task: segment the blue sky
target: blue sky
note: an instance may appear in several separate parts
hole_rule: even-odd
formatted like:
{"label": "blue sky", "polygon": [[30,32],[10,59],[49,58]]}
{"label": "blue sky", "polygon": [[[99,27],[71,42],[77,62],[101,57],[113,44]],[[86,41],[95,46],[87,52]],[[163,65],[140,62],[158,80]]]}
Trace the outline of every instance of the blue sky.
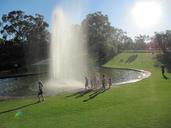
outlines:
{"label": "blue sky", "polygon": [[1,0],[0,3],[0,17],[4,14],[8,13],[9,11],[16,10],[23,10],[26,14],[30,14],[33,15],[37,13],[44,15],[45,19],[49,24],[50,26],[49,31],[51,28],[51,19],[54,9],[59,7],[63,9],[70,17],[74,23],[79,23],[85,18],[88,13],[92,13],[97,11],[101,11],[103,14],[107,14],[109,18],[109,20],[114,27],[120,28],[127,32],[128,36],[134,37],[135,36],[141,34],[147,34],[152,35],[155,31],[160,32],[158,31],[163,31],[169,29],[171,30],[171,1],[169,0],[154,0],[152,1],[157,1],[161,3],[162,11],[163,13],[159,23],[157,25],[150,28],[141,29],[136,26],[131,16],[131,11],[137,1],[148,1],[146,0]]}

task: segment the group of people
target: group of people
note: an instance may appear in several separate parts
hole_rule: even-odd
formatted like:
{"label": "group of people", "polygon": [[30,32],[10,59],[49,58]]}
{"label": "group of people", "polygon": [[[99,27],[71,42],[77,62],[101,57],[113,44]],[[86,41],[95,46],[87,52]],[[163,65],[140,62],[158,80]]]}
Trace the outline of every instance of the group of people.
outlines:
{"label": "group of people", "polygon": [[[85,89],[97,89],[102,88],[104,91],[107,87],[110,88],[111,88],[112,84],[112,79],[113,78],[109,77],[108,78],[104,75],[103,74],[101,78],[96,76],[92,77],[89,79],[87,78],[89,77],[85,77]],[[37,95],[38,99],[38,102],[44,101],[43,90],[43,84],[41,80],[39,80],[38,83],[38,91]]]}
{"label": "group of people", "polygon": [[101,78],[96,76],[92,77],[91,76],[88,80],[88,77],[85,77],[85,89],[97,89],[101,88],[105,90],[107,87],[110,88],[111,88],[112,84],[112,79],[113,78],[109,77],[108,78],[104,75],[103,74]]}

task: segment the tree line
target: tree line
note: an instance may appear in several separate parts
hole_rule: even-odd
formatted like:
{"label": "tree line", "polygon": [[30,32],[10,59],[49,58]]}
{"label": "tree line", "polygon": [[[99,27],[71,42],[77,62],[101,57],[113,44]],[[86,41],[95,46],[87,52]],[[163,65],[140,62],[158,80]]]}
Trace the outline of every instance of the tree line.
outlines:
{"label": "tree line", "polygon": [[137,36],[133,39],[130,37],[126,35],[128,34],[121,29],[120,29],[113,27],[109,21],[108,16],[103,14],[101,13],[103,12],[97,12],[89,14],[88,14],[84,20],[83,20],[81,25],[85,28],[87,32],[88,46],[89,53],[94,56],[95,59],[97,64],[101,65],[105,63],[113,57],[119,53],[125,50],[144,50],[153,52],[156,50],[160,50],[162,51],[164,55],[168,54],[171,49],[171,30],[167,30],[164,32],[155,32],[153,37],[149,37],[148,35],[141,35]]}
{"label": "tree line", "polygon": [[[7,14],[3,15],[0,21],[0,70],[13,68],[16,63],[19,66],[23,66],[34,63],[42,59],[48,58],[49,49],[50,41],[50,33],[48,30],[48,23],[44,19],[43,15],[37,14],[33,15],[28,15],[24,12],[20,10],[12,11]],[[88,14],[79,26],[84,28],[87,41],[88,52],[93,58],[96,64],[101,65],[105,63],[112,58],[112,57],[125,50],[137,50],[154,49],[152,50],[160,49],[164,54],[168,54],[171,49],[171,31],[169,30],[162,32],[156,32],[154,37],[150,37],[147,35],[142,35],[136,36],[134,40],[130,37],[126,35],[128,34],[121,29],[113,27],[109,21],[108,16],[103,14],[103,13],[99,11],[94,13]],[[150,40],[150,44],[146,42]]]}

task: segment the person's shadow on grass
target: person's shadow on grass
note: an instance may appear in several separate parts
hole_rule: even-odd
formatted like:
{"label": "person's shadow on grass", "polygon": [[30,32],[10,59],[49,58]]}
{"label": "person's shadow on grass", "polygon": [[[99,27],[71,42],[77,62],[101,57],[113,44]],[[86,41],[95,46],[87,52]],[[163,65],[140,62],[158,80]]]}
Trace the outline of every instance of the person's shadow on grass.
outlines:
{"label": "person's shadow on grass", "polygon": [[75,96],[75,98],[83,97],[85,95],[93,91],[91,90],[93,89],[89,89],[85,90],[79,91],[73,94],[66,96],[67,98]]}
{"label": "person's shadow on grass", "polygon": [[0,112],[0,115],[3,114],[14,111],[27,107],[40,103],[41,102],[36,102],[38,101],[34,102],[29,104],[27,104],[17,107],[13,108],[3,111]]}
{"label": "person's shadow on grass", "polygon": [[165,80],[169,79],[166,75],[162,74],[162,75]]}
{"label": "person's shadow on grass", "polygon": [[96,91],[88,96],[90,97],[82,101],[85,102],[86,102],[93,99],[99,95],[99,94],[103,93],[109,89],[107,88],[108,89],[103,89],[101,88],[97,90]]}

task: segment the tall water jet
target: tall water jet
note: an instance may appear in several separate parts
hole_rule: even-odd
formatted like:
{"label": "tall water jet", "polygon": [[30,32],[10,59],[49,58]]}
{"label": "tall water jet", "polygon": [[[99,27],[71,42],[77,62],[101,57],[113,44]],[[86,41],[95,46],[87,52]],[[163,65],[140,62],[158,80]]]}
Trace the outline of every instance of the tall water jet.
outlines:
{"label": "tall water jet", "polygon": [[58,9],[54,11],[52,25],[51,47],[50,52],[50,79],[51,83],[50,84],[58,88],[59,87],[72,88],[79,87],[83,86],[83,83],[81,83],[84,79],[84,75],[85,75],[87,71],[86,56],[87,56],[86,49],[86,41],[83,35],[83,31],[81,27],[78,25],[72,25],[66,14],[64,13],[62,9]]}

